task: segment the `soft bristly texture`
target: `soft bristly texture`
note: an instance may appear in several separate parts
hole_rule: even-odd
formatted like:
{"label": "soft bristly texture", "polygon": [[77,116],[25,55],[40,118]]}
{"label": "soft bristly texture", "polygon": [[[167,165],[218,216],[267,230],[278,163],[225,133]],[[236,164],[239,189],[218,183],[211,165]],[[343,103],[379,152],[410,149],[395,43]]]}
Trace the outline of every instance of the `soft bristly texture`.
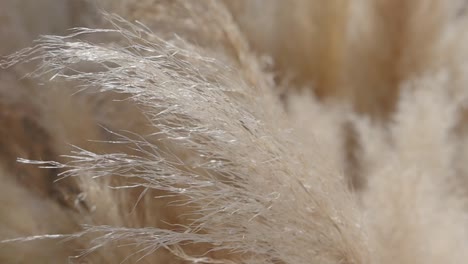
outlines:
{"label": "soft bristly texture", "polygon": [[[282,1],[95,0],[42,1],[44,10],[62,10],[47,20],[29,14],[35,8],[31,0],[0,2],[0,18],[8,18],[0,28],[1,37],[12,36],[1,46],[0,101],[0,263],[285,263],[376,264],[399,263],[464,263],[468,236],[465,220],[467,211],[466,120],[466,3],[461,0],[440,1],[432,0]],[[23,48],[34,38],[38,39],[28,47],[9,55],[15,48]]]}
{"label": "soft bristly texture", "polygon": [[[455,125],[458,121],[459,101],[450,99],[447,92],[448,77],[441,73],[409,83],[403,87],[403,94],[386,136],[375,137],[367,142],[367,137],[362,137],[361,142],[365,145],[363,155],[367,169],[368,191],[362,196],[367,213],[371,240],[379,253],[374,256],[373,263],[462,263],[466,257],[465,248],[467,235],[465,225],[466,213],[464,206],[466,198],[458,194],[455,165],[456,146],[454,133]],[[379,129],[365,124],[360,130],[362,134],[378,134]]]}
{"label": "soft bristly texture", "polygon": [[[45,37],[36,48],[15,54],[14,58],[31,58],[43,61],[36,74],[51,74],[53,78],[66,78],[100,90],[121,93],[142,106],[154,132],[139,139],[121,138],[138,152],[132,155],[124,153],[106,154],[92,153],[84,150],[76,152],[68,165],[57,167],[68,170],[62,176],[113,177],[128,178],[129,184],[120,188],[145,188],[145,192],[162,191],[176,197],[173,206],[184,206],[188,219],[176,230],[151,227],[151,220],[133,228],[114,226],[94,226],[87,231],[105,233],[96,243],[115,243],[113,236],[140,245],[132,250],[145,254],[166,247],[182,256],[189,255],[179,248],[179,243],[191,248],[198,248],[197,244],[207,244],[212,253],[225,252],[226,257],[252,263],[279,261],[297,263],[309,258],[325,263],[331,263],[341,260],[351,263],[361,263],[364,257],[363,235],[343,178],[329,177],[315,169],[300,152],[291,151],[296,144],[284,124],[272,118],[282,119],[280,104],[263,91],[250,87],[239,73],[210,59],[161,40],[144,28],[132,26],[129,30],[119,26],[124,22],[114,19],[119,28],[112,30],[82,30],[74,35],[119,33],[128,43],[120,47],[92,44],[75,40],[70,37]],[[79,62],[90,63],[98,69],[91,73],[73,69]],[[88,194],[87,179],[82,179],[81,190]],[[188,260],[197,257],[206,262],[216,262],[196,255],[184,257]],[[85,200],[86,204],[97,207],[99,201]],[[284,242],[289,239],[291,247],[286,247]],[[325,193],[336,193],[332,197]]]}

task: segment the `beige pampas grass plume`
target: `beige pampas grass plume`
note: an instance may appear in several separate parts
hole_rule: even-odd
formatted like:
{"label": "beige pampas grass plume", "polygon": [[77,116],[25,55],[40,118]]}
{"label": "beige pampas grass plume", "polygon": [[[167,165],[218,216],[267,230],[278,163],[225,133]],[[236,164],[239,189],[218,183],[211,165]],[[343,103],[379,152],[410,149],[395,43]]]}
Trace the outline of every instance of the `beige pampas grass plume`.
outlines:
{"label": "beige pampas grass plume", "polygon": [[[300,151],[280,106],[272,92],[261,86],[269,83],[268,76],[260,72],[255,59],[241,48],[236,48],[234,65],[244,65],[248,60],[249,66],[239,71],[209,57],[210,52],[191,45],[187,42],[164,40],[144,26],[129,24],[119,17],[111,17],[112,29],[80,29],[68,37],[44,36],[34,48],[25,50],[10,57],[9,65],[19,60],[39,61],[40,67],[34,74],[77,84],[86,89],[120,94],[141,108],[151,128],[147,134],[136,135],[132,132],[107,131],[116,138],[108,143],[125,145],[130,149],[104,153],[75,148],[68,163],[20,161],[63,169],[62,177],[75,177],[83,196],[79,206],[87,205],[70,218],[85,227],[70,234],[63,233],[63,244],[90,250],[76,253],[78,259],[87,259],[95,263],[124,261],[149,263],[171,261],[211,263],[310,263],[367,263],[366,237],[361,225],[359,212],[343,178],[335,171],[326,174],[312,165],[314,161]],[[120,41],[109,44],[88,41],[108,35]],[[4,243],[22,246],[30,238],[8,238]],[[38,234],[30,240],[51,238],[45,234]],[[238,36],[227,36],[229,41],[237,40]],[[225,33],[235,34],[235,28]],[[79,40],[86,35],[87,41]]]}
{"label": "beige pampas grass plume", "polygon": [[[1,36],[12,36],[0,46],[1,55],[12,51],[16,42],[22,48],[39,33],[62,34],[66,28],[81,24],[64,36],[44,35],[30,47],[1,60],[0,85],[0,263],[347,263],[463,263],[466,258],[466,159],[466,38],[465,1],[379,0],[333,1],[189,1],[177,0],[65,1],[60,3],[50,0],[40,1],[59,10],[49,21],[30,15],[26,0],[0,2],[0,6],[18,12],[24,9],[25,18],[12,17],[0,7]],[[99,7],[120,15],[99,15]]]}
{"label": "beige pampas grass plume", "polygon": [[456,154],[455,131],[461,101],[453,103],[446,89],[450,82],[445,73],[431,75],[409,83],[403,88],[404,92],[388,130],[383,130],[361,122],[361,135],[370,135],[372,140],[362,139],[364,145],[363,158],[363,166],[368,178],[368,188],[363,194],[363,202],[366,209],[370,233],[370,241],[375,248],[373,263],[459,263],[466,259],[465,251],[467,234],[464,222],[466,215],[464,207],[465,197],[458,195],[454,155]]}

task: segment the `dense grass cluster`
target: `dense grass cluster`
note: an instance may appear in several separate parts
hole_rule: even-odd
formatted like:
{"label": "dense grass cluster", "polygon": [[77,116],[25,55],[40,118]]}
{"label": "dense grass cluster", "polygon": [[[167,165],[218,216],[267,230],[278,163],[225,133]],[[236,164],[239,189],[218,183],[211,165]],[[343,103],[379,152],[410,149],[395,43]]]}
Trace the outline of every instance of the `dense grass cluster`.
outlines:
{"label": "dense grass cluster", "polygon": [[41,1],[44,13],[36,15],[33,0],[6,0],[0,4],[0,35],[5,41],[0,44],[0,181],[0,263],[327,263],[364,264],[463,263],[467,258],[468,235],[467,214],[468,185],[466,111],[467,16],[464,1],[410,0],[316,0],[274,1],[95,0]]}

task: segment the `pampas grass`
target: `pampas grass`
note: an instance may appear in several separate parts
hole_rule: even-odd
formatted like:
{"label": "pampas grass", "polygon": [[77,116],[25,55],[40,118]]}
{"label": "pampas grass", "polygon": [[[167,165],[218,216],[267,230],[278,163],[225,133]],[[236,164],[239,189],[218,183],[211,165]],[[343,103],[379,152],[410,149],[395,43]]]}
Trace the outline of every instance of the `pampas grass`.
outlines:
{"label": "pampas grass", "polygon": [[[190,255],[181,246],[199,249],[198,244],[207,245],[211,254],[225,252],[226,257],[252,263],[282,261],[301,262],[312,257],[318,261],[331,262],[341,260],[351,263],[361,262],[360,240],[362,235],[352,201],[341,178],[326,178],[315,170],[301,153],[291,152],[295,145],[282,121],[273,120],[272,113],[279,120],[284,119],[279,103],[267,94],[261,96],[255,89],[251,89],[238,73],[223,74],[232,70],[194,52],[161,40],[144,28],[130,25],[114,17],[115,30],[92,30],[82,29],[70,37],[44,37],[38,46],[16,54],[12,58],[30,58],[43,62],[36,74],[51,74],[52,78],[75,80],[89,88],[96,87],[102,92],[111,91],[124,94],[141,106],[155,132],[137,139],[119,136],[136,151],[136,156],[125,153],[99,154],[80,149],[72,154],[70,163],[56,166],[65,170],[62,177],[83,176],[98,178],[127,178],[128,185],[113,188],[134,189],[142,186],[142,192],[161,191],[177,198],[170,204],[174,207],[183,206],[187,220],[179,228],[164,228],[147,227],[147,220],[141,227],[93,226],[78,236],[82,237],[87,233],[105,233],[91,242],[94,250],[119,240],[138,245],[132,251],[147,254],[164,247],[185,260],[198,259],[203,262],[217,262],[204,256],[206,252]],[[119,33],[126,42],[120,47],[92,44],[72,39],[83,34],[104,34]],[[72,69],[80,62],[90,63],[101,69],[91,72]],[[290,240],[291,247],[284,247],[285,240]],[[338,194],[331,197],[323,195],[330,192]],[[298,250],[298,243],[302,249],[315,244],[307,250]],[[228,75],[238,75],[235,81]]]}
{"label": "pampas grass", "polygon": [[[336,1],[296,1],[292,3],[256,1],[100,1],[92,5],[75,1],[68,3],[82,8],[71,16],[84,26],[71,30],[67,36],[43,35],[30,47],[3,58],[1,83],[16,90],[1,89],[2,129],[4,152],[1,156],[0,261],[7,263],[255,263],[463,263],[468,239],[466,227],[466,142],[464,121],[466,111],[464,10],[462,1],[408,1],[364,0],[351,3]],[[95,7],[120,14],[101,16]],[[257,13],[265,5],[265,13]]]}

